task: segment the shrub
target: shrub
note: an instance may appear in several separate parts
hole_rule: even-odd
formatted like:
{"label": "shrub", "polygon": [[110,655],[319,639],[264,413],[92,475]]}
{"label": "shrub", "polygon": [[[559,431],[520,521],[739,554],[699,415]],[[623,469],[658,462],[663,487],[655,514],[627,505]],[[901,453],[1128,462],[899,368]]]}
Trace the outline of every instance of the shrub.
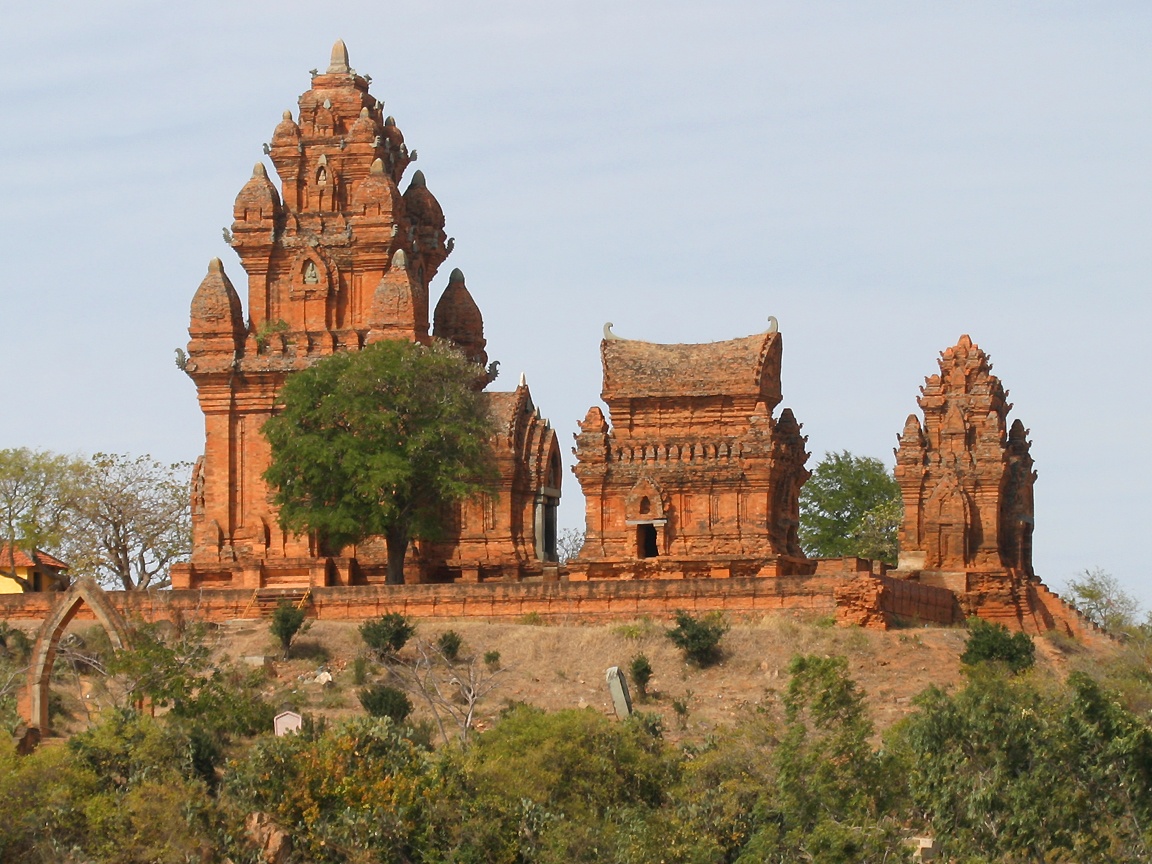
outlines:
{"label": "shrub", "polygon": [[500,665],[501,655],[499,651],[495,650],[490,650],[485,653],[483,659],[486,666],[491,670],[497,669]]}
{"label": "shrub", "polygon": [[304,609],[282,600],[273,613],[269,631],[279,641],[283,654],[284,660],[288,658],[292,642],[297,634],[307,629],[304,625],[306,613]]}
{"label": "shrub", "polygon": [[462,638],[455,630],[446,630],[438,638],[437,645],[446,660],[450,661],[454,661],[458,658],[463,642]]}
{"label": "shrub", "polygon": [[687,729],[688,723],[688,716],[690,712],[690,705],[693,694],[692,690],[688,690],[682,698],[672,700],[672,708],[677,716],[679,728],[683,730]]}
{"label": "shrub", "polygon": [[362,654],[358,654],[354,659],[353,664],[353,683],[357,686],[363,686],[367,681],[369,666],[368,658]]}
{"label": "shrub", "polygon": [[403,723],[411,712],[413,706],[407,695],[397,688],[387,685],[378,684],[362,689],[358,694],[361,704],[371,717],[388,717],[397,725]]}
{"label": "shrub", "polygon": [[380,656],[386,656],[401,650],[415,632],[416,627],[404,616],[398,613],[388,613],[377,620],[365,622],[359,629],[364,642]]}
{"label": "shrub", "polygon": [[720,641],[730,628],[719,613],[712,613],[702,618],[697,618],[681,610],[674,613],[678,625],[666,632],[667,637],[684,652],[686,658],[701,667],[710,665],[718,661],[722,655],[719,646]]}
{"label": "shrub", "polygon": [[14,662],[20,663],[25,662],[31,654],[32,646],[32,641],[23,631],[13,627],[5,621],[0,621],[0,656],[8,655]]}
{"label": "shrub", "polygon": [[1035,647],[1030,637],[1022,632],[1011,634],[1004,625],[990,622],[974,617],[968,623],[969,633],[965,650],[959,660],[970,667],[985,661],[995,661],[1004,663],[1013,673],[1018,673],[1033,666],[1035,661]]}
{"label": "shrub", "polygon": [[653,670],[647,657],[642,652],[632,658],[629,668],[630,676],[635,685],[639,697],[644,700],[647,696],[647,686],[653,674]]}

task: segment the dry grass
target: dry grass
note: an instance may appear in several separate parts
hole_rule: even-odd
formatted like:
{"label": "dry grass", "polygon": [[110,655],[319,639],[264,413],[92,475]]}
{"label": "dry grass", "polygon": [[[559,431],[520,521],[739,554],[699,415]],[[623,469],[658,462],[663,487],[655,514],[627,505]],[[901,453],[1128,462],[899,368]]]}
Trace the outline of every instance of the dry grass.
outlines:
{"label": "dry grass", "polygon": [[[461,663],[475,658],[481,668],[486,652],[499,651],[499,684],[482,703],[478,728],[489,726],[508,703],[523,701],[550,711],[578,706],[613,713],[604,671],[615,664],[626,670],[635,654],[646,654],[654,671],[647,699],[635,708],[660,715],[670,738],[700,739],[716,728],[736,724],[751,710],[777,712],[791,658],[798,654],[841,655],[848,657],[851,673],[865,693],[878,730],[885,729],[913,710],[912,698],[930,685],[951,689],[962,682],[959,659],[966,637],[964,629],[920,628],[883,632],[837,627],[825,617],[779,614],[735,620],[722,642],[723,658],[717,665],[702,669],[686,663],[680,652],[664,635],[669,623],[651,619],[583,625],[539,622],[491,623],[469,619],[419,622],[416,636],[430,644],[450,628],[462,636]],[[298,639],[291,660],[281,661],[266,620],[231,622],[209,631],[215,657],[223,662],[260,654],[272,657],[265,695],[277,708],[290,707],[335,719],[361,713],[353,677],[353,660],[363,651],[358,622],[317,621]],[[1040,669],[1062,675],[1063,653],[1044,639],[1037,640]],[[368,681],[389,681],[386,668],[372,662]],[[332,673],[334,682],[326,687],[312,680],[321,666]],[[682,731],[673,701],[688,704],[687,727]],[[415,697],[414,720],[430,719],[428,707]],[[85,714],[70,695],[64,694],[83,726]],[[415,657],[411,645],[400,653],[401,660]]]}

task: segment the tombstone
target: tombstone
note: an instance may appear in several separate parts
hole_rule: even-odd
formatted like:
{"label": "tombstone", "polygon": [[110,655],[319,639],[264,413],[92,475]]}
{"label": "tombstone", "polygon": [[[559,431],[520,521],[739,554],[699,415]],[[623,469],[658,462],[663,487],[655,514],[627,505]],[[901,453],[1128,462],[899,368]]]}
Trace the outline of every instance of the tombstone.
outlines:
{"label": "tombstone", "polygon": [[297,732],[301,729],[302,723],[302,716],[294,711],[283,711],[274,717],[274,730],[277,737],[285,735],[291,732]]}
{"label": "tombstone", "polygon": [[615,712],[618,718],[625,719],[632,714],[632,705],[625,676],[617,666],[612,666],[606,672],[606,678],[612,699]]}

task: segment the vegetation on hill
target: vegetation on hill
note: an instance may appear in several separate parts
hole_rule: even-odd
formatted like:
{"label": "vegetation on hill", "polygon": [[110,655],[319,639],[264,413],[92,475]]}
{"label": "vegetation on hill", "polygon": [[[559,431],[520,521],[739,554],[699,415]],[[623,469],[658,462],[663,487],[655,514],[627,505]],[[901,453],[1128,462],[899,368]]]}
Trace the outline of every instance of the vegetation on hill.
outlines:
{"label": "vegetation on hill", "polygon": [[[410,673],[433,671],[440,686],[482,664],[477,628],[453,624],[467,635],[450,661],[431,634],[370,660],[363,689],[372,715],[331,722],[307,717],[302,731],[279,739],[268,734],[273,709],[261,673],[209,662],[203,630],[142,630],[133,651],[115,657],[91,639],[85,652],[113,678],[123,699],[87,730],[21,758],[0,739],[0,860],[123,862],[213,861],[255,864],[275,845],[297,862],[627,862],[896,861],[909,858],[908,836],[930,834],[953,860],[1124,862],[1149,860],[1152,830],[1152,733],[1135,692],[1109,688],[1109,667],[1136,662],[1127,653],[1083,663],[1097,678],[1076,670],[1062,682],[1040,667],[1013,672],[1001,660],[972,658],[959,687],[926,689],[900,722],[877,733],[867,695],[852,678],[848,660],[822,650],[795,655],[773,692],[732,714],[731,724],[678,740],[654,712],[670,695],[652,687],[642,712],[623,723],[591,708],[548,711],[512,700],[486,732],[446,737],[433,749],[428,723],[406,717],[408,706],[422,699]],[[659,628],[642,622],[620,628],[626,644],[635,636],[655,681],[677,686],[666,665],[677,657]],[[815,640],[854,634],[808,625],[791,633],[793,645],[856,644]],[[732,673],[720,665],[703,668],[679,665],[692,682]],[[723,663],[736,663],[744,635],[733,627]],[[917,633],[887,642],[914,652]],[[156,708],[156,716],[132,710],[142,696]],[[1084,651],[1069,643],[1061,649],[1071,663]],[[6,629],[8,651],[18,651],[23,641]],[[965,648],[986,639],[974,629]]]}

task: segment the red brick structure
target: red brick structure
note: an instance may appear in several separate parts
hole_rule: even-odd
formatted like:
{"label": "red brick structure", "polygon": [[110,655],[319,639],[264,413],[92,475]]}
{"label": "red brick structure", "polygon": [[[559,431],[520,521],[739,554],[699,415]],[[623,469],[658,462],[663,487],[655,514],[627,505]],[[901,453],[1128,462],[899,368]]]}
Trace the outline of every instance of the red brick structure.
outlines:
{"label": "red brick structure", "polygon": [[608,406],[611,425],[597,406],[590,409],[577,436],[575,473],[586,497],[586,539],[570,578],[790,575],[813,572],[797,541],[799,489],[807,478],[805,438],[789,408],[772,418],[781,398],[780,377],[782,342],[774,322],[767,333],[715,343],[668,345],[618,338],[607,325],[601,346],[604,401]]}
{"label": "red brick structure", "polygon": [[1018,418],[1009,425],[1007,392],[992,371],[988,355],[966,335],[939,356],[939,373],[928,377],[917,402],[925,414],[923,424],[915,414],[908,417],[896,453],[895,475],[901,489],[905,515],[901,533],[899,564],[890,576],[953,591],[962,613],[989,619],[1036,633],[1056,627],[1081,636],[1092,627],[1037,580],[1032,568],[1033,486],[1036,479],[1027,431]]}
{"label": "red brick structure", "polygon": [[[274,410],[285,376],[337,351],[355,351],[379,339],[405,339],[427,344],[434,338],[449,339],[481,366],[487,363],[482,316],[459,270],[454,271],[429,323],[429,286],[454,244],[444,233],[445,218],[421,171],[414,171],[403,194],[399,185],[416,152],[409,151],[400,130],[369,91],[368,79],[350,68],[344,42],[336,42],[327,72],[313,75],[311,88],[300,96],[298,116],[285,112],[266,149],[280,179],[279,190],[260,162],[237,197],[229,240],[247,276],[247,310],[217,258],[192,299],[186,372],[195,383],[205,419],[206,445],[193,477],[193,551],[191,563],[173,568],[174,588],[351,585],[384,580],[384,540],[342,550],[319,549],[315,538],[282,533],[262,475],[271,457],[260,428]],[[448,541],[411,549],[405,577],[410,581],[539,576],[555,558],[554,510],[559,496],[559,452],[554,432],[536,410],[524,381],[514,392],[487,394],[499,431],[493,443],[503,477],[497,492],[448,515]],[[478,384],[482,388],[494,378],[494,365]]]}

